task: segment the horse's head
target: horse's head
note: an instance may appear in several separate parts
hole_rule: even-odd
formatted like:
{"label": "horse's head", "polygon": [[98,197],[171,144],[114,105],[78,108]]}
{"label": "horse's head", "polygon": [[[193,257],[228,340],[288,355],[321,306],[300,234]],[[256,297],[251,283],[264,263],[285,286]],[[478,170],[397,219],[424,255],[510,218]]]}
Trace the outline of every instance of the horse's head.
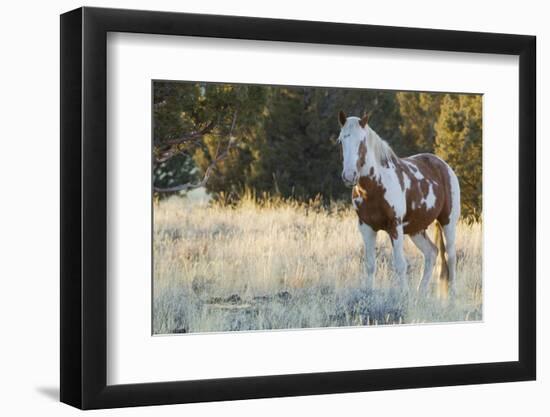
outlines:
{"label": "horse's head", "polygon": [[361,118],[357,117],[347,117],[343,111],[339,112],[339,121],[341,128],[340,134],[337,141],[342,145],[343,163],[342,179],[347,186],[352,186],[356,185],[360,175],[360,171],[366,161],[367,148],[366,144],[368,115],[366,115]]}

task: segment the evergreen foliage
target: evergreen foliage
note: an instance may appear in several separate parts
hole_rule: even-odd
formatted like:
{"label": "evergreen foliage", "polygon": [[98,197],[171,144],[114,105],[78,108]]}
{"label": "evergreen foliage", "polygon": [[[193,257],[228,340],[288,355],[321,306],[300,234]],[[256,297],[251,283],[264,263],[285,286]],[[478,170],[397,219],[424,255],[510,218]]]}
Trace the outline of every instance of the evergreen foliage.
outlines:
{"label": "evergreen foliage", "polygon": [[440,114],[435,127],[436,132],[435,153],[445,160],[453,169],[459,178],[461,188],[462,216],[468,220],[477,220],[481,217],[482,207],[482,100],[481,95],[462,95],[446,94],[442,101]]}
{"label": "evergreen foliage", "polygon": [[180,184],[198,182],[203,178],[209,167],[213,167],[206,183],[207,190],[215,197],[238,199],[245,190],[301,200],[318,198],[327,203],[332,200],[349,199],[349,190],[344,187],[340,177],[341,167],[340,147],[335,142],[339,132],[338,111],[342,109],[349,115],[361,115],[366,111],[370,114],[369,123],[392,147],[400,157],[422,152],[436,153],[448,162],[460,178],[463,204],[462,211],[465,217],[476,220],[481,214],[481,96],[333,88],[287,87],[231,84],[215,84],[159,81],[154,83],[153,94],[154,126],[153,130],[154,186],[160,189]]}

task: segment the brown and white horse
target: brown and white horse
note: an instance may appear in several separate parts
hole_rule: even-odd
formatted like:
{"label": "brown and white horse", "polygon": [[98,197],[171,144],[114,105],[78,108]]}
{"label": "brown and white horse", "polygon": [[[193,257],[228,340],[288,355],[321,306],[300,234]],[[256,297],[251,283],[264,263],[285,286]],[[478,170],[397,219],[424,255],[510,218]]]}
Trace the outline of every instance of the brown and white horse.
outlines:
{"label": "brown and white horse", "polygon": [[[373,288],[376,265],[376,232],[383,230],[389,234],[393,248],[393,263],[403,289],[408,290],[408,283],[406,277],[407,263],[404,255],[403,244],[404,234],[408,235],[424,256],[424,266],[423,275],[418,287],[419,292],[426,293],[431,279],[438,251],[442,261],[441,278],[447,279],[451,294],[455,293],[456,260],[455,241],[456,227],[460,214],[460,191],[459,182],[456,175],[446,162],[432,154],[420,154],[405,158],[398,158],[390,147],[368,124],[368,117],[347,117],[342,110],[339,114],[341,130],[338,140],[343,150],[343,167],[342,178],[347,185],[352,187],[352,201],[359,219],[359,228],[364,241],[366,253],[366,288]],[[426,230],[435,220],[437,223],[435,244],[431,241]]]}

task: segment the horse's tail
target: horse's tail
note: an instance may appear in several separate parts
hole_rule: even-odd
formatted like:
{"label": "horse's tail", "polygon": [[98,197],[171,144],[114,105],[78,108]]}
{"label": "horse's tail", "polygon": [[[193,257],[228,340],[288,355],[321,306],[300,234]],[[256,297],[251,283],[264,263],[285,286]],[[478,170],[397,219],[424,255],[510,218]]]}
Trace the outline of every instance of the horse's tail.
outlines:
{"label": "horse's tail", "polygon": [[436,220],[435,239],[435,244],[438,249],[440,269],[439,280],[440,296],[444,297],[448,294],[449,274],[449,269],[445,252],[446,252],[445,244],[443,237],[443,229],[440,223]]}

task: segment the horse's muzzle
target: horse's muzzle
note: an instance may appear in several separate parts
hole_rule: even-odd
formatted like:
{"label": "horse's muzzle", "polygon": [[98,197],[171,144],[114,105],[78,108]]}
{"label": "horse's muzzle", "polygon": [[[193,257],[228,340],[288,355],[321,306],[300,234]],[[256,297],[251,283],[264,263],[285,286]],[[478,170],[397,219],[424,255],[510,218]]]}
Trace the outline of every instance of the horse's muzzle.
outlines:
{"label": "horse's muzzle", "polygon": [[345,186],[349,188],[353,188],[356,184],[357,186],[357,181],[349,181],[344,179],[343,181]]}
{"label": "horse's muzzle", "polygon": [[342,173],[342,179],[345,185],[350,188],[356,185],[358,177],[356,172],[353,172],[352,175],[345,175],[345,173]]}

